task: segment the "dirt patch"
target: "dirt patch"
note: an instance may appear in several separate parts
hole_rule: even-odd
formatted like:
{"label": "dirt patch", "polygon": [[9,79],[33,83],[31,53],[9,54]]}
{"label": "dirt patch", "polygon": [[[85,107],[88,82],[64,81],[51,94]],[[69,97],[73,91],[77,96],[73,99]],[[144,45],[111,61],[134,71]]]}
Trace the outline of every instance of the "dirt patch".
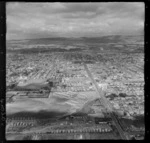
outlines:
{"label": "dirt patch", "polygon": [[53,96],[52,98],[57,102],[64,102],[70,100],[68,99],[63,97]]}

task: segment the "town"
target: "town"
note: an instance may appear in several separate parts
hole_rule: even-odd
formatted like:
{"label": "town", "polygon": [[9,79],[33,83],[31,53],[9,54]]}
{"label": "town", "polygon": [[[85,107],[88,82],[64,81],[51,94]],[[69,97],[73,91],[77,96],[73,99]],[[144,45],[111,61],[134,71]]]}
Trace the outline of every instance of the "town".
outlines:
{"label": "town", "polygon": [[[98,88],[103,92],[105,97],[112,107],[112,109],[128,139],[133,137],[138,138],[143,135],[145,128],[144,123],[139,127],[140,124],[136,125],[130,124],[126,124],[125,120],[136,122],[138,116],[144,117],[144,54],[143,52],[144,46],[142,42],[135,42],[133,39],[132,43],[124,42],[117,43],[113,42],[103,43],[90,41],[83,44],[81,39],[78,43],[76,39],[73,44],[64,43],[59,41],[51,44],[30,44],[22,43],[17,44],[15,43],[8,43],[6,63],[6,98],[7,120],[6,133],[16,132],[16,137],[19,132],[25,134],[25,132],[35,134],[40,133],[43,129],[42,136],[47,133],[63,134],[77,132],[100,132],[110,134],[110,138],[120,139],[119,135],[111,117],[99,99],[101,99],[96,88]],[[51,108],[58,108],[62,111],[68,112],[63,115],[67,116],[80,112],[85,113],[88,121],[91,120],[92,128],[85,125],[87,121],[84,119],[79,126],[79,129],[73,129],[78,127],[79,121],[71,121],[79,119],[67,117],[64,121],[72,124],[71,128],[63,131],[60,127],[56,129],[55,128],[64,122],[58,118],[54,128],[45,129],[46,126],[54,126],[47,121],[52,117],[45,117],[44,119],[40,119],[34,115],[27,114],[13,115],[10,110],[14,110],[21,105],[25,112],[32,111],[36,107],[40,110]],[[105,123],[101,122],[97,125],[95,118],[103,119]],[[89,71],[95,83],[91,79],[88,73]],[[28,122],[26,118],[32,118],[28,120]],[[82,123],[84,127],[81,129]],[[40,125],[43,122],[47,123]]]}

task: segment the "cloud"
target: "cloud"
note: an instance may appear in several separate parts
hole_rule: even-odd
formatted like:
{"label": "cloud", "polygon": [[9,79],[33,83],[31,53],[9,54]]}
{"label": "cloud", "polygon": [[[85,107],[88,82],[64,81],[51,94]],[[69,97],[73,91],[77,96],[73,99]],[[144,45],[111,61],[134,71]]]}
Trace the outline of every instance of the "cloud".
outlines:
{"label": "cloud", "polygon": [[96,3],[55,3],[38,3],[8,2],[6,7],[7,19],[7,39],[30,38],[35,38],[39,37],[40,38],[60,36],[64,36],[68,37],[73,36],[77,37],[84,36],[100,36],[110,34],[141,34],[141,31],[144,31],[144,3],[140,2],[112,2],[100,3],[102,2]]}

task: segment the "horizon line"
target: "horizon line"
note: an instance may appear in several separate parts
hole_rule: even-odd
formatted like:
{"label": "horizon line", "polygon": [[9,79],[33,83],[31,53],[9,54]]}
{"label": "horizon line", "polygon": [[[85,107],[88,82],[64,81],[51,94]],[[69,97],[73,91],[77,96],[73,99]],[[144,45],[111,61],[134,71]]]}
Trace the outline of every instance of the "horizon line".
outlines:
{"label": "horizon line", "polygon": [[43,39],[53,39],[58,38],[71,39],[76,39],[89,38],[97,38],[109,36],[144,36],[144,34],[138,34],[140,35],[136,34],[137,35],[132,34],[134,35],[130,34],[132,35],[128,34],[123,35],[125,34],[120,34],[112,35],[114,34],[110,35],[97,36],[93,37],[95,36],[88,37],[90,36],[85,37],[87,36],[77,37],[52,37],[38,38],[24,39],[7,39],[6,37],[6,41],[12,41],[25,40],[30,40]]}

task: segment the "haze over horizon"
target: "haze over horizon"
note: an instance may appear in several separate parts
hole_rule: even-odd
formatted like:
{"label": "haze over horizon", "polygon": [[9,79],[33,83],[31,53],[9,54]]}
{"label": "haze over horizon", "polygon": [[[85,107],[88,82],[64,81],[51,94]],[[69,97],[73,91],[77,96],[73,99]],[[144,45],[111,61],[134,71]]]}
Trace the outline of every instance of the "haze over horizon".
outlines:
{"label": "haze over horizon", "polygon": [[95,37],[109,35],[143,35],[144,31],[144,13],[145,11],[143,2],[109,2],[89,3],[91,2],[85,3],[57,3],[59,2],[51,3],[36,3],[12,2],[8,2],[6,7],[7,23],[7,31],[6,38],[7,40],[28,39],[44,38],[61,37]]}

